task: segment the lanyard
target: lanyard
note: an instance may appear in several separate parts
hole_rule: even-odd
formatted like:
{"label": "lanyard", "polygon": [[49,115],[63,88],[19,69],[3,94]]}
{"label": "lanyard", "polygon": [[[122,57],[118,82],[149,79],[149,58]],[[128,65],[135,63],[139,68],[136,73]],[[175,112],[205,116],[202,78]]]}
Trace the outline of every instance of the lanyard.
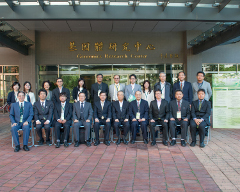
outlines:
{"label": "lanyard", "polygon": [[119,89],[119,85],[115,85],[115,87],[118,93]]}
{"label": "lanyard", "polygon": [[202,86],[203,84],[203,81],[201,84],[198,83],[199,90]]}
{"label": "lanyard", "polygon": [[147,93],[149,92],[145,92],[145,99],[147,99],[149,94]]}
{"label": "lanyard", "polygon": [[[161,88],[161,92],[165,87],[165,85],[164,83],[163,88]],[[162,84],[160,82],[160,88]]]}
{"label": "lanyard", "polygon": [[63,105],[61,105],[61,108],[64,112],[65,108],[65,104],[63,108]]}
{"label": "lanyard", "polygon": [[140,110],[140,101],[142,100],[138,101],[137,101],[138,113]]}

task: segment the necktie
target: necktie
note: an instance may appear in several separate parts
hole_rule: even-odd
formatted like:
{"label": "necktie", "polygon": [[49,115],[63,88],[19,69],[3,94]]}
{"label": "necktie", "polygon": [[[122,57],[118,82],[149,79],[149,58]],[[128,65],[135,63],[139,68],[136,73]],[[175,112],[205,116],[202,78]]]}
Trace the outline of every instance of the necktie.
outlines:
{"label": "necktie", "polygon": [[62,114],[64,111],[64,104],[62,104]]}
{"label": "necktie", "polygon": [[202,100],[200,100],[199,107],[199,112],[201,110],[202,102]]}
{"label": "necktie", "polygon": [[23,114],[23,104],[21,102],[20,111],[20,116],[24,115]]}
{"label": "necktie", "polygon": [[81,108],[80,112],[82,113],[84,108],[83,107],[83,101],[81,104]]}
{"label": "necktie", "polygon": [[[181,105],[179,100],[178,103],[178,111],[181,111]],[[182,118],[178,118],[179,122],[181,119]]]}
{"label": "necktie", "polygon": [[43,112],[44,110],[44,102],[41,102],[41,106]]}
{"label": "necktie", "polygon": [[138,100],[138,113],[140,110],[140,102]]}
{"label": "necktie", "polygon": [[118,91],[119,85],[116,85],[117,93]]}
{"label": "necktie", "polygon": [[182,90],[182,83],[181,81],[180,89]]}
{"label": "necktie", "polygon": [[105,103],[101,102],[102,109],[103,111],[104,104]]}

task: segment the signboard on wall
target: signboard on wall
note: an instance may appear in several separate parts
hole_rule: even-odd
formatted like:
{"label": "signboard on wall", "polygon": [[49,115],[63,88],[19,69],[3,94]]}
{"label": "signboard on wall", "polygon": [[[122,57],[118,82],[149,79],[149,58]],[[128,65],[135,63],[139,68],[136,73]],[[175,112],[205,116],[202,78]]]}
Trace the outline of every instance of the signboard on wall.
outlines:
{"label": "signboard on wall", "polygon": [[213,97],[213,128],[231,128],[240,129],[240,116],[239,118],[240,110],[240,74],[239,74],[233,73],[235,74],[214,74],[212,75]]}

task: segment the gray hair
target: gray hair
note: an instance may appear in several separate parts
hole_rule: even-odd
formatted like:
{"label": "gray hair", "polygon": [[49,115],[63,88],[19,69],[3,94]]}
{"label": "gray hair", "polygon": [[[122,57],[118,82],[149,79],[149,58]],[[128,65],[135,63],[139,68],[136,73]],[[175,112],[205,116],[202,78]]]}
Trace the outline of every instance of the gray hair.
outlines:
{"label": "gray hair", "polygon": [[164,74],[166,77],[166,73],[164,72],[160,72],[159,76],[162,74]]}
{"label": "gray hair", "polygon": [[118,94],[119,93],[123,93],[124,96],[124,92],[121,90],[117,92],[117,96]]}

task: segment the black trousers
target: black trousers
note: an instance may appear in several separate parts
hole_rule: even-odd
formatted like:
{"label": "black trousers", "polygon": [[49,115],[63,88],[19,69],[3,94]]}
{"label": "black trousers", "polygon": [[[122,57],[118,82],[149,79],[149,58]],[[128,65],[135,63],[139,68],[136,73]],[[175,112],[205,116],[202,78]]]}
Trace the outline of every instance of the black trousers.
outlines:
{"label": "black trousers", "polygon": [[156,125],[162,125],[163,133],[163,140],[167,141],[168,139],[168,123],[163,120],[159,119],[161,120],[157,119],[159,120],[155,120],[155,122],[150,122],[151,135],[152,141],[155,141],[155,129]]}
{"label": "black trousers", "polygon": [[126,137],[129,131],[130,126],[129,121],[126,122],[122,121],[118,121],[120,122],[114,122],[114,128],[116,132],[117,137],[119,138],[120,136],[120,127],[121,129],[120,125],[123,125],[124,135]]}
{"label": "black trousers", "polygon": [[[200,140],[200,144],[202,142],[204,142],[205,134],[205,128],[207,125],[208,124],[204,121],[200,123],[198,127]],[[196,142],[196,137],[197,125],[194,120],[191,120],[190,123],[190,130],[193,143],[194,142]]]}
{"label": "black trousers", "polygon": [[84,120],[79,120],[79,122],[75,123],[74,124],[74,135],[75,141],[80,142],[80,138],[79,131],[80,126],[84,126],[85,132],[85,140],[88,141],[90,136],[91,126],[91,122],[87,122]]}
{"label": "black trousers", "polygon": [[188,121],[182,121],[184,120],[179,121],[177,118],[176,120],[172,121],[170,119],[169,124],[171,136],[173,138],[175,138],[176,127],[177,125],[181,125],[181,139],[187,140],[186,139],[187,132],[188,126]]}
{"label": "black trousers", "polygon": [[46,135],[46,141],[50,141],[50,131],[51,121],[49,124],[45,124],[43,123],[47,120],[40,120],[41,124],[36,124],[36,123],[35,121],[36,126],[36,130],[38,135],[40,139],[40,141],[44,141],[43,137],[42,136],[42,128],[44,127]]}
{"label": "black trousers", "polygon": [[99,119],[99,122],[95,122],[94,125],[95,136],[97,141],[99,140],[99,129],[101,125],[104,125],[105,132],[104,135],[104,141],[108,141],[109,140],[109,136],[111,125],[111,120],[110,122],[106,122],[106,119]]}
{"label": "black trousers", "polygon": [[143,139],[147,139],[147,126],[148,124],[146,120],[144,121],[140,121],[142,122],[136,121],[132,121],[131,123],[132,139],[132,140],[136,140],[136,136],[137,130],[140,124],[141,128],[143,137]]}
{"label": "black trousers", "polygon": [[72,120],[68,120],[70,121],[65,121],[67,122],[63,124],[58,122],[57,120],[55,123],[55,132],[56,140],[60,140],[60,131],[62,126],[64,130],[64,141],[68,141],[70,129],[71,124]]}

